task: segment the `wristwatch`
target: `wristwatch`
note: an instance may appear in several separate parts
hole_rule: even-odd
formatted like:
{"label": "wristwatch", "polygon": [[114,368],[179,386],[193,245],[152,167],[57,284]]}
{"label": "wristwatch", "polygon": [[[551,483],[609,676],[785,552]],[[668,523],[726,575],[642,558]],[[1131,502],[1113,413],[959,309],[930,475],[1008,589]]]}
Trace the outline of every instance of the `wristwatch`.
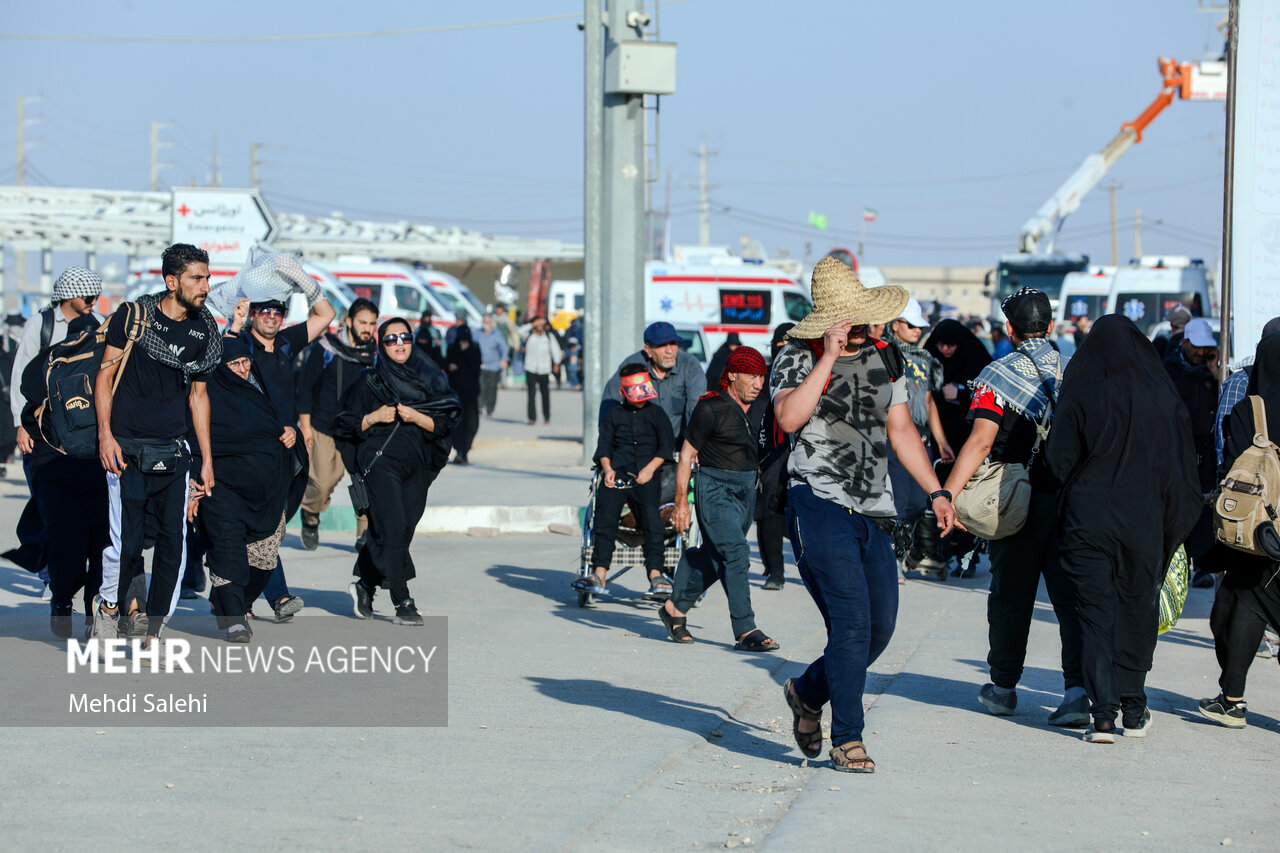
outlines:
{"label": "wristwatch", "polygon": [[953,502],[953,495],[947,489],[940,489],[930,494],[929,497],[930,503],[940,497],[944,498],[949,502]]}

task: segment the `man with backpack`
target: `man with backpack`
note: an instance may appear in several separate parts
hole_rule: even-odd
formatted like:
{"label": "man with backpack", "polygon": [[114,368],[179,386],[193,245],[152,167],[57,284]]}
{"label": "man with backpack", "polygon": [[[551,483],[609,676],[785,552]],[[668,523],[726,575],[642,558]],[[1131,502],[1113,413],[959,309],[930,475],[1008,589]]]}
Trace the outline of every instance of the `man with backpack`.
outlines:
{"label": "man with backpack", "polygon": [[[201,496],[214,488],[210,445],[210,410],[204,381],[219,363],[222,346],[217,322],[204,306],[209,290],[208,253],[189,244],[174,244],[164,251],[161,264],[167,292],[145,296],[118,309],[111,317],[93,390],[100,460],[107,474],[111,544],[103,554],[103,584],[95,606],[94,633],[101,640],[117,639],[146,618],[145,644],[158,655],[163,624],[177,604],[185,543],[188,490]],[[145,608],[123,625],[119,608],[142,564],[144,533],[155,535],[152,577]],[[192,482],[189,474],[190,450],[186,442],[188,408],[203,460],[199,481]]]}
{"label": "man with backpack", "polygon": [[868,668],[888,646],[896,621],[899,588],[891,538],[895,510],[885,447],[891,443],[903,466],[928,494],[943,536],[950,532],[956,518],[950,494],[942,490],[909,412],[902,363],[897,350],[868,336],[868,326],[901,317],[909,297],[903,288],[891,285],[867,289],[848,266],[830,256],[818,262],[812,276],[813,311],[789,332],[790,343],[776,356],[769,381],[778,426],[791,436],[787,509],[790,536],[800,574],[825,620],[829,637],[824,654],[811,663],[801,677],[784,685],[785,698],[793,714],[793,735],[803,754],[811,759],[821,754],[821,709],[830,701],[833,769],[868,774],[876,769],[861,739],[864,726],[863,696]]}
{"label": "man with backpack", "polygon": [[[295,359],[327,329],[337,314],[319,288],[309,280],[296,283],[304,288],[310,304],[310,311],[306,322],[282,329],[287,306],[283,301],[273,300],[252,303],[248,306],[249,328],[240,331],[244,319],[238,316],[228,329],[228,335],[237,335],[249,347],[252,361],[270,386],[275,400],[285,414],[287,429],[299,430],[298,408],[296,402]],[[272,607],[277,622],[287,622],[302,609],[303,601],[289,592],[282,564],[278,563],[262,595]],[[288,504],[284,509],[287,518],[297,511],[302,498],[301,491],[290,488]],[[309,456],[306,446],[294,444],[293,451],[298,457],[303,471],[309,469]]]}
{"label": "man with backpack", "polygon": [[20,426],[22,411],[26,403],[20,389],[22,373],[26,366],[41,350],[65,339],[69,322],[81,316],[92,315],[101,323],[102,317],[93,310],[104,283],[97,273],[82,267],[70,267],[61,274],[54,284],[51,305],[29,319],[23,329],[22,338],[14,355],[9,387],[9,401],[14,423],[19,425],[17,433],[18,447],[24,455],[33,452],[33,438]]}
{"label": "man with backpack", "polygon": [[[343,327],[336,334],[327,332],[307,350],[298,381],[298,404],[302,436],[310,457],[308,485],[301,504],[301,538],[304,549],[317,549],[320,514],[328,507],[331,494],[345,473],[344,463],[332,436],[332,423],[339,410],[342,397],[359,378],[363,370],[373,364],[376,346],[373,340],[378,320],[377,306],[368,299],[358,298],[350,305]],[[367,518],[360,514],[357,521],[357,536],[363,535],[368,525]]]}

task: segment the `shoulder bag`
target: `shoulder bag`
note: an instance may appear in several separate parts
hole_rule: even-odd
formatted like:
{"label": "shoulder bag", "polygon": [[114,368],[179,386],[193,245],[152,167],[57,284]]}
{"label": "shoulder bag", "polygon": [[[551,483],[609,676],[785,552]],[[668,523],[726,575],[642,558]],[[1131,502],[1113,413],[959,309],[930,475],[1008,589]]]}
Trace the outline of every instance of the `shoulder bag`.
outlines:
{"label": "shoulder bag", "polygon": [[357,515],[366,515],[370,506],[369,493],[365,477],[380,458],[401,424],[398,419],[386,439],[375,453],[374,457],[366,467],[361,472],[351,471],[351,477],[352,481],[348,488],[352,506]]}
{"label": "shoulder bag", "polygon": [[[1037,434],[1028,463],[995,462],[988,457],[978,468],[954,500],[954,505],[958,519],[973,536],[990,541],[1006,538],[1020,531],[1026,522],[1031,496],[1030,469],[1048,432],[1049,423],[1055,402],[1052,394],[1048,394],[1049,402],[1043,415],[1036,424]],[[1039,366],[1027,355],[1040,374]],[[1061,378],[1061,362],[1058,371],[1059,382]]]}

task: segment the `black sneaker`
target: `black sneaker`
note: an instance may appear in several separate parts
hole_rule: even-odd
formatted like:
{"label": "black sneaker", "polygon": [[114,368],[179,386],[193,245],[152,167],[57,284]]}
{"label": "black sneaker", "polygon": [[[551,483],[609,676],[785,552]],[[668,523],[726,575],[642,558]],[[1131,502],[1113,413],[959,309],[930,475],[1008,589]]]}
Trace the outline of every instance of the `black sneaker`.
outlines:
{"label": "black sneaker", "polygon": [[1017,695],[1015,690],[1001,691],[992,683],[987,683],[979,690],[978,701],[994,716],[1012,716],[1017,706]]}
{"label": "black sneaker", "polygon": [[301,541],[304,548],[309,551],[315,551],[318,547],[318,525],[311,525],[304,522],[301,529]]}
{"label": "black sneaker", "polygon": [[286,623],[292,620],[295,615],[303,609],[304,603],[300,597],[290,595],[286,595],[280,599],[274,604],[273,608],[275,615],[275,621],[278,623]]}
{"label": "black sneaker", "polygon": [[410,626],[420,626],[424,624],[423,618],[417,609],[415,603],[412,598],[408,598],[396,606],[396,613],[392,620],[394,624]]}
{"label": "black sneaker", "polygon": [[1221,692],[1217,697],[1199,700],[1198,711],[1204,716],[1224,726],[1232,728],[1242,728],[1246,726],[1246,718],[1247,706],[1245,701],[1229,702]]}
{"label": "black sneaker", "polygon": [[70,639],[73,635],[73,609],[71,605],[61,606],[51,602],[50,628],[55,636],[62,639]]}
{"label": "black sneaker", "polygon": [[370,619],[373,615],[373,605],[374,591],[369,590],[359,581],[353,581],[348,588],[353,601],[354,614],[357,619]]}
{"label": "black sneaker", "polygon": [[765,590],[780,590],[784,588],[785,582],[784,577],[780,575],[769,575],[761,588]]}
{"label": "black sneaker", "polygon": [[367,530],[358,536],[354,546],[356,552],[359,553],[365,546],[368,542],[369,535]]}
{"label": "black sneaker", "polygon": [[237,624],[229,627],[226,632],[225,637],[226,641],[230,643],[249,643],[252,635],[246,624]]}

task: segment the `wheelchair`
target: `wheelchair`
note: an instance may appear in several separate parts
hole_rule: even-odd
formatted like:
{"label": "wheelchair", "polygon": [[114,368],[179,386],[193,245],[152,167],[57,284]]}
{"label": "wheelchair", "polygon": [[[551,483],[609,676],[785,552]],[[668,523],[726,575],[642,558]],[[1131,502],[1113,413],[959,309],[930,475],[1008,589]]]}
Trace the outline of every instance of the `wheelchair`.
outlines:
{"label": "wheelchair", "polygon": [[[664,543],[663,570],[668,577],[673,577],[685,550],[698,544],[700,540],[696,515],[693,511],[694,491],[692,481],[689,487],[689,498],[691,515],[689,528],[682,534],[675,529],[674,520],[677,465],[669,463],[659,470],[662,496],[660,512],[664,525]],[[644,567],[643,535],[631,506],[625,506],[621,517],[610,571],[606,578],[607,588],[633,567]],[[583,524],[578,570],[575,582],[591,578],[594,574],[592,560],[594,545],[594,522],[597,490],[603,487],[603,473],[597,468],[593,472]],[[575,588],[579,608],[597,604],[599,598],[594,592]]]}

